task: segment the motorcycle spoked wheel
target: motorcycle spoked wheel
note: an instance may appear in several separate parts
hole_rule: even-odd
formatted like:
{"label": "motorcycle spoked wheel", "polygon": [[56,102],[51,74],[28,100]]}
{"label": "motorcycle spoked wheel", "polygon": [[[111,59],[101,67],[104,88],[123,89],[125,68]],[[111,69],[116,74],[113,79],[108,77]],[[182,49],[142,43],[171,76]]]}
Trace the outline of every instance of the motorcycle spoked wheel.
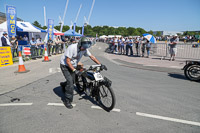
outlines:
{"label": "motorcycle spoked wheel", "polygon": [[188,66],[186,69],[185,67],[184,73],[187,79],[194,81],[200,81],[200,65],[192,65]]}
{"label": "motorcycle spoked wheel", "polygon": [[98,101],[100,105],[101,105],[103,109],[109,112],[110,111],[115,107],[116,100],[114,92],[112,88],[110,87],[108,87],[104,85],[100,85],[99,87],[98,94]]}

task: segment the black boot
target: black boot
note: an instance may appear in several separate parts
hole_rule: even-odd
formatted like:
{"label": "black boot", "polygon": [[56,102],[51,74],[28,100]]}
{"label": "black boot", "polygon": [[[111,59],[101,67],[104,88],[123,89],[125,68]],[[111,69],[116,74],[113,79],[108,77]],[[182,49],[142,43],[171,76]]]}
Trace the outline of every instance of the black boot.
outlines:
{"label": "black boot", "polygon": [[63,102],[65,106],[69,109],[72,109],[73,107],[70,101],[65,99],[63,99]]}

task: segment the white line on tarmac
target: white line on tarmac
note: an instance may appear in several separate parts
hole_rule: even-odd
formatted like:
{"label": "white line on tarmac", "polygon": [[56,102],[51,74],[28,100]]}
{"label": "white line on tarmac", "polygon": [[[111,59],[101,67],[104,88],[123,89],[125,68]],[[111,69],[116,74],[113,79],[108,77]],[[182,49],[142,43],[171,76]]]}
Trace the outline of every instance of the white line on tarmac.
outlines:
{"label": "white line on tarmac", "polygon": [[52,73],[52,68],[49,68],[49,73]]}
{"label": "white line on tarmac", "polygon": [[32,103],[8,103],[6,104],[0,104],[1,108],[3,106],[26,106],[34,104]]}
{"label": "white line on tarmac", "polygon": [[61,69],[59,68],[57,68],[57,72],[61,72]]}
{"label": "white line on tarmac", "polygon": [[172,68],[181,68],[183,67],[177,66],[169,66]]}
{"label": "white line on tarmac", "polygon": [[[46,105],[53,106],[66,106],[62,103],[49,103]],[[77,104],[72,104],[73,107],[77,106],[75,105]]]}
{"label": "white line on tarmac", "polygon": [[157,65],[142,65],[145,66],[159,66]]}
{"label": "white line on tarmac", "polygon": [[147,117],[152,118],[163,120],[175,122],[180,123],[187,124],[191,125],[200,126],[200,123],[198,122],[196,122],[184,120],[173,118],[160,116],[156,115],[148,114],[144,113],[136,112],[136,115]]}
{"label": "white line on tarmac", "polygon": [[[101,107],[97,106],[91,106],[91,108],[95,109],[99,109],[103,110]],[[119,112],[122,110],[114,108],[114,109],[110,111]]]}

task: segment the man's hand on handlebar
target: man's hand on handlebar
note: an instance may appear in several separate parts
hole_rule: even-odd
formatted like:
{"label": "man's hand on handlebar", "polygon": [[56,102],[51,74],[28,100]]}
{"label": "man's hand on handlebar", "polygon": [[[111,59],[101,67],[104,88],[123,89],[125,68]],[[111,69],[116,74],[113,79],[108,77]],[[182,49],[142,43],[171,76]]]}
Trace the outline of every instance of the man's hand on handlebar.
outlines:
{"label": "man's hand on handlebar", "polygon": [[102,70],[106,70],[107,72],[107,67],[104,65],[102,63],[100,69]]}

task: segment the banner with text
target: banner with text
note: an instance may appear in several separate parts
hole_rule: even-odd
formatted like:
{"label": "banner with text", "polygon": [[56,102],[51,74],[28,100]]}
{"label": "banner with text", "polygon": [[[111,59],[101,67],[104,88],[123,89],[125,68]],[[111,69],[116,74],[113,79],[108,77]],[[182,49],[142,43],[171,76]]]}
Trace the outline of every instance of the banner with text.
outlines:
{"label": "banner with text", "polygon": [[9,37],[16,36],[16,26],[17,20],[16,7],[7,5],[6,8],[6,13],[7,21],[7,25],[8,33]]}
{"label": "banner with text", "polygon": [[54,35],[53,37],[54,33],[54,29],[53,31],[54,27],[54,20],[52,19],[48,19],[48,40],[51,36],[52,41],[53,39]]}
{"label": "banner with text", "polygon": [[74,23],[73,30],[73,34],[75,34],[76,27],[76,23]]}
{"label": "banner with text", "polygon": [[0,67],[11,65],[13,64],[12,58],[11,49],[10,47],[0,47]]}
{"label": "banner with text", "polygon": [[82,31],[82,36],[84,36],[84,26],[83,24]]}

